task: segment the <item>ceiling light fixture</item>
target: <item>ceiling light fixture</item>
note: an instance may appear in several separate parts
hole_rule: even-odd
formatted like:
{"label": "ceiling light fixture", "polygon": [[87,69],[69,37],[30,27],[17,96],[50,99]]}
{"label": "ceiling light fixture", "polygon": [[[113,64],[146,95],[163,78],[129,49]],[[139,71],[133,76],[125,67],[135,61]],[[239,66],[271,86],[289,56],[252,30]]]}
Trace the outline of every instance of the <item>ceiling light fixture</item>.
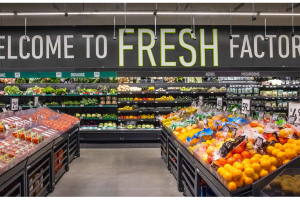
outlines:
{"label": "ceiling light fixture", "polygon": [[12,12],[0,12],[0,16],[11,16],[15,14]]}
{"label": "ceiling light fixture", "polygon": [[[251,16],[259,14],[256,12],[234,12],[230,14],[230,12],[192,12],[194,13],[188,12],[171,12],[157,11],[157,15],[192,15],[190,14],[197,15],[224,15]],[[125,12],[121,11],[109,12],[96,12],[90,11],[92,12],[70,12],[66,13],[70,16],[71,15],[124,15],[125,13]],[[17,13],[17,15],[65,15],[65,12],[19,12],[21,13]],[[153,15],[153,12],[149,11],[132,11],[130,12],[126,12],[126,14],[127,15]],[[0,15],[14,15],[14,13],[0,13]],[[288,13],[280,13],[283,15],[293,15],[289,13]],[[265,13],[265,15],[272,15],[272,13]],[[296,13],[298,14],[293,14],[295,15],[300,15],[300,14]]]}
{"label": "ceiling light fixture", "polygon": [[[253,15],[257,15],[257,12],[251,13],[253,12],[236,12],[232,13],[228,12],[193,12],[193,15],[251,15],[249,16]],[[186,12],[158,12],[158,15],[189,15],[192,13]]]}
{"label": "ceiling light fixture", "polygon": [[260,13],[260,15],[265,16],[300,16],[300,13],[293,13],[295,14],[291,13],[271,13],[273,12],[267,13],[268,12],[264,13]]}
{"label": "ceiling light fixture", "polygon": [[65,13],[63,12],[29,12],[23,13],[24,12],[20,13],[17,13],[17,15],[21,16],[26,15],[30,16],[31,15],[65,15]]}

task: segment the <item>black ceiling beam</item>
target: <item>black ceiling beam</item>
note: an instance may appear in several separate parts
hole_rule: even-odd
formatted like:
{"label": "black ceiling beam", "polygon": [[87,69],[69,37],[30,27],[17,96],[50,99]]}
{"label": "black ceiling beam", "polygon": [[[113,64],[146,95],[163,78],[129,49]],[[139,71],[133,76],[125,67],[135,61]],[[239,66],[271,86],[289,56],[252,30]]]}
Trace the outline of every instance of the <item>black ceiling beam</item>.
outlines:
{"label": "black ceiling beam", "polygon": [[234,12],[237,11],[245,5],[245,3],[242,3],[240,4],[233,9]]}
{"label": "black ceiling beam", "polygon": [[[294,4],[293,7],[294,9],[300,6],[300,3],[296,3],[298,4]],[[288,12],[292,10],[292,7],[288,7],[290,8],[287,8],[285,12]]]}

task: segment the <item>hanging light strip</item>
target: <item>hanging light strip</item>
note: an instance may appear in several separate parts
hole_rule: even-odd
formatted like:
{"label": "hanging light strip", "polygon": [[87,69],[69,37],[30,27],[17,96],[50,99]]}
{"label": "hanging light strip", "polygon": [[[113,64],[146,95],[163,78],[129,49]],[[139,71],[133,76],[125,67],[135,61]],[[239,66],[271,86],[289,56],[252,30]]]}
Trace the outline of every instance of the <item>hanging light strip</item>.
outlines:
{"label": "hanging light strip", "polygon": [[[157,11],[157,14],[160,15],[192,15],[190,14],[197,15],[230,15],[230,14],[230,12],[192,12],[194,13],[188,12],[169,12]],[[68,12],[68,15],[123,15],[126,13],[123,11],[119,11],[121,12]],[[63,12],[19,12],[21,13],[17,13],[17,15],[65,15],[65,13]],[[153,12],[151,11],[138,11],[132,12],[128,11],[127,10],[126,15],[153,15]],[[253,12],[233,12],[231,15],[257,15],[257,12],[251,13]],[[14,13],[10,14],[13,15],[14,15]],[[1,16],[1,12],[0,14]]]}
{"label": "hanging light strip", "polygon": [[266,13],[261,12],[263,13],[260,13],[260,15],[265,16],[292,16],[292,15],[296,16],[300,16],[300,13],[293,13],[295,14],[291,13],[270,13],[264,12]]}
{"label": "hanging light strip", "polygon": [[15,14],[12,12],[0,12],[0,16],[11,16]]}

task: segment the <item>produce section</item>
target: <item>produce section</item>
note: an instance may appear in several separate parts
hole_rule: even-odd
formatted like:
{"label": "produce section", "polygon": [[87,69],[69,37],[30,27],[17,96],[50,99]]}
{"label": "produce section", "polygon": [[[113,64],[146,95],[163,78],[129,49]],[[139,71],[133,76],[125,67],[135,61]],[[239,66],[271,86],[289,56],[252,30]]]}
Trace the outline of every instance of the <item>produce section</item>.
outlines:
{"label": "produce section", "polygon": [[[259,111],[263,111],[269,114],[269,111],[274,111],[282,116],[286,116],[287,108],[289,98],[297,98],[296,96],[290,97],[281,97],[281,91],[277,91],[277,97],[269,97],[269,86],[262,85],[261,83],[237,85],[229,83],[206,82],[198,83],[188,83],[185,81],[195,77],[187,77],[183,79],[175,78],[173,83],[171,79],[146,79],[142,78],[136,79],[131,83],[131,78],[126,79],[124,83],[120,80],[121,83],[90,83],[90,79],[86,80],[82,79],[74,81],[70,79],[60,80],[61,83],[47,83],[50,82],[59,82],[55,79],[47,79],[45,83],[34,83],[25,87],[23,83],[12,86],[10,85],[4,85],[5,91],[2,96],[6,97],[5,105],[8,106],[10,96],[18,97],[23,109],[34,107],[34,97],[38,96],[38,105],[51,108],[59,109],[72,115],[81,117],[81,127],[85,129],[94,128],[99,125],[99,120],[109,121],[110,120],[116,120],[116,129],[118,129],[120,123],[131,125],[131,122],[135,122],[139,126],[145,119],[157,129],[159,125],[156,116],[181,109],[189,106],[194,102],[198,103],[199,96],[203,96],[203,105],[208,108],[212,106],[216,108],[217,96],[222,96],[223,100],[222,105],[227,105],[227,109],[230,111],[235,108],[241,109],[242,98],[252,96],[251,116],[257,117]],[[287,98],[286,101],[280,99],[276,99],[272,101],[264,98]],[[104,118],[103,114],[113,115],[113,117]],[[147,118],[141,117],[148,114],[155,117]],[[273,101],[278,101],[275,108]],[[272,95],[276,93],[272,87]],[[111,78],[106,80],[112,80]],[[136,80],[139,80],[137,84]]]}
{"label": "produce section", "polygon": [[[189,107],[179,111],[158,117],[165,130],[171,134],[188,153],[192,155],[197,162],[221,184],[228,191],[228,194],[234,194],[236,190],[240,192],[243,190],[249,190],[249,186],[255,188],[255,184],[262,184],[263,179],[274,174],[273,172],[281,171],[290,163],[296,163],[300,158],[300,152],[299,127],[287,122],[281,118],[276,119],[268,114],[265,114],[263,119],[256,120],[250,117],[246,118],[234,112],[227,112],[210,109],[203,107]],[[184,176],[183,180],[177,180],[185,182],[183,185],[196,184],[188,182],[192,179],[188,179]],[[178,170],[178,166],[173,166]],[[166,153],[162,151],[162,155]],[[253,194],[257,192],[253,190]]]}

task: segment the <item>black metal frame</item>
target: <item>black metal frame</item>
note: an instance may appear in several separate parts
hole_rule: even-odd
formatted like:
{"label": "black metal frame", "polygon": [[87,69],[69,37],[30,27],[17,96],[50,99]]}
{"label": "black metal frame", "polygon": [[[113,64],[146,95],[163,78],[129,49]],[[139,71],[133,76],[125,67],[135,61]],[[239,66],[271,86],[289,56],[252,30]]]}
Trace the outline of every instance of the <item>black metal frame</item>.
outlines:
{"label": "black metal frame", "polygon": [[[41,186],[43,183],[43,188],[39,192],[37,196],[45,196],[54,190],[55,185],[65,172],[69,170],[69,165],[72,160],[77,157],[80,157],[79,128],[80,127],[76,126],[71,129],[46,145],[33,154],[22,161],[11,169],[6,172],[0,176],[0,192],[7,187],[13,182],[17,180],[19,183],[10,190],[3,196],[8,196],[17,189],[21,192],[16,196],[29,196],[34,193],[38,186]],[[54,162],[55,164],[54,154],[58,152],[62,149],[65,149],[64,154],[63,163],[63,167],[55,175],[55,169]],[[43,174],[43,182],[39,183],[35,188],[35,189],[29,192],[30,185],[31,187],[35,181],[41,178]],[[32,175],[40,170],[44,166],[42,173],[32,181],[29,180]],[[73,149],[70,157],[70,143],[69,142],[71,137],[73,144],[71,144]]]}

